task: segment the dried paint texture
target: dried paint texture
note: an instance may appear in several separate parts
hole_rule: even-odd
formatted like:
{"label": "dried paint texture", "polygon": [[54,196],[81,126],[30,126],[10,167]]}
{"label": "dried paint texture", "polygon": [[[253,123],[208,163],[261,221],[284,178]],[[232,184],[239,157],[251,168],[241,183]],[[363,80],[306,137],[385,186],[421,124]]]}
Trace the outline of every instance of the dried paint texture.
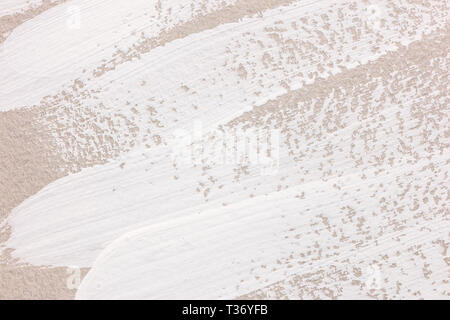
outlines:
{"label": "dried paint texture", "polygon": [[[8,15],[0,18],[1,36],[0,65],[5,75],[0,81],[0,270],[1,298],[135,298],[215,298],[340,299],[350,298],[409,299],[449,297],[449,125],[449,10],[447,1],[317,1],[295,0],[245,1],[143,1],[120,3],[113,1],[36,1],[28,7],[17,0],[12,7],[0,7]],[[247,138],[261,142],[254,132],[279,132],[277,143],[267,155],[276,161],[275,172],[245,154],[223,164],[220,157],[225,136],[247,132]],[[186,145],[197,152],[173,159],[179,132],[193,133]],[[67,267],[80,269],[79,281],[86,275],[78,291],[68,286]],[[239,151],[239,145],[231,144],[231,151]]]}

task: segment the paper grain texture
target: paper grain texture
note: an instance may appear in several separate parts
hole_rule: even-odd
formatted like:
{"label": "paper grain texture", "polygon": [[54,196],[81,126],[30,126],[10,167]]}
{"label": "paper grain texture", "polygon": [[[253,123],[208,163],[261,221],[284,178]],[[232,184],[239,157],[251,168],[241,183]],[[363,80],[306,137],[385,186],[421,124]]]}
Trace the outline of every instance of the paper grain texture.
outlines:
{"label": "paper grain texture", "polygon": [[0,9],[0,299],[448,299],[450,294],[449,135],[449,55],[450,41],[449,4],[447,0],[350,1],[308,0],[3,0]]}

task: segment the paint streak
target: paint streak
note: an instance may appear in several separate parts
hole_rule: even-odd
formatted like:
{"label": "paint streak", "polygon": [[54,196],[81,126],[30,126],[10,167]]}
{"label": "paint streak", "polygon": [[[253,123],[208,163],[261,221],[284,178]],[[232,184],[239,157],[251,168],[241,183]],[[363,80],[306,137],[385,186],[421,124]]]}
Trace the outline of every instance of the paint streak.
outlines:
{"label": "paint streak", "polygon": [[[66,288],[65,268],[76,265],[88,273],[77,293],[77,298],[276,298],[305,299],[370,298],[383,299],[448,297],[448,150],[448,50],[449,46],[448,3],[441,1],[354,2],[350,1],[206,1],[180,2],[140,1],[121,7],[107,1],[71,1],[81,9],[83,25],[79,30],[66,30],[63,15],[69,4],[44,1],[47,7],[31,7],[26,20],[21,12],[3,32],[2,68],[7,76],[0,83],[0,166],[1,269],[8,270],[2,281],[8,289],[2,297],[20,298],[20,287],[34,287],[26,297],[72,298],[75,292]],[[269,174],[244,157],[235,163],[218,164],[216,147],[222,145],[222,134],[255,130],[280,131],[276,173]],[[200,120],[204,135],[194,132],[192,146],[208,150],[193,164],[172,161],[174,134],[180,130],[192,131]],[[38,288],[47,278],[53,290]],[[33,57],[20,48],[35,48]]]}

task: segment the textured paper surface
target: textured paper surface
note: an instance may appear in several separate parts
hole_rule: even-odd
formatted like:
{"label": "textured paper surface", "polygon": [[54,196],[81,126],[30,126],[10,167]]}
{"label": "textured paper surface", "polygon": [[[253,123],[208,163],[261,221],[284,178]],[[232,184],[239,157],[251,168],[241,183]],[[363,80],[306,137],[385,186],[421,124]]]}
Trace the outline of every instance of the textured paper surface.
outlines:
{"label": "textured paper surface", "polygon": [[448,299],[449,295],[449,56],[450,38],[448,1],[221,0],[171,1],[59,0],[11,0],[0,3],[0,299],[376,299]]}

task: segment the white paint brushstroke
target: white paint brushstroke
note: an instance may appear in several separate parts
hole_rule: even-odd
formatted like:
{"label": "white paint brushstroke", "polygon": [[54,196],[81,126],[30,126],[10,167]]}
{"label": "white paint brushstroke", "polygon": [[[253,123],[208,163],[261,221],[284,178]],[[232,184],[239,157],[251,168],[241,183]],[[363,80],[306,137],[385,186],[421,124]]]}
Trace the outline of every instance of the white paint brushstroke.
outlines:
{"label": "white paint brushstroke", "polygon": [[[205,174],[200,166],[180,169],[173,166],[170,148],[163,146],[149,150],[138,150],[108,164],[87,169],[54,182],[13,210],[8,220],[12,228],[12,236],[5,245],[14,249],[13,256],[37,265],[48,265],[63,266],[67,265],[90,266],[103,248],[121,235],[151,223],[155,223],[192,213],[200,214],[206,210],[245,200],[251,194],[258,196],[278,191],[280,185],[298,186],[302,180],[307,184],[324,179],[321,159],[324,155],[325,145],[330,144],[343,149],[333,157],[332,172],[327,178],[342,177],[339,181],[345,186],[345,177],[373,167],[370,161],[358,168],[348,156],[355,126],[371,124],[373,117],[362,123],[356,120],[357,114],[349,113],[348,123],[353,124],[334,134],[312,144],[305,137],[299,136],[300,143],[305,146],[299,153],[318,149],[300,163],[293,161],[285,144],[281,144],[279,173],[274,176],[260,176],[259,168],[250,168],[249,174],[235,180],[234,166],[215,166]],[[384,125],[391,129],[391,133],[379,134],[380,143],[374,146],[370,154],[365,151],[361,141],[353,140],[359,146],[352,152],[364,154],[367,160],[382,153],[394,154],[400,167],[408,158],[399,154],[398,129],[394,122],[388,120]],[[409,96],[403,96],[404,108],[394,105],[379,113],[389,119],[396,113],[406,120],[404,126],[415,127],[415,120],[410,118],[407,107],[414,102],[414,91],[410,91]],[[202,182],[214,191],[206,200],[202,192],[196,190]],[[420,130],[410,132],[414,138],[416,150],[420,149]],[[443,158],[437,154],[430,158],[430,162],[443,162]],[[321,113],[315,115],[319,121],[328,109],[324,109]],[[207,178],[212,176],[218,181],[213,185]],[[324,190],[315,190],[324,197],[328,197]],[[391,141],[390,146],[385,146],[382,141]],[[308,118],[310,114],[306,113],[302,117]],[[126,165],[121,169],[121,162]]]}
{"label": "white paint brushstroke", "polygon": [[[163,31],[168,30],[180,23],[191,20],[195,15],[212,12],[223,5],[233,3],[235,0],[226,0],[219,4],[213,0],[205,4],[205,11],[193,2],[179,1],[164,1],[162,5],[158,0],[139,0],[127,1],[105,0],[73,0],[50,9],[17,27],[0,48],[0,68],[4,76],[0,79],[0,110],[4,111],[31,105],[38,105],[45,96],[56,94],[63,84],[71,86],[70,80],[79,79],[85,80],[93,78],[92,71],[103,62],[110,60],[119,51],[125,51],[144,37],[158,37]],[[160,11],[156,10],[161,5]]]}
{"label": "white paint brushstroke", "polygon": [[[288,6],[265,11],[262,16],[246,17],[237,23],[223,24],[213,29],[192,35],[151,51],[139,60],[120,66],[119,70],[99,79],[94,79],[91,73],[101,62],[109,60],[117,50],[126,51],[144,35],[148,37],[158,36],[162,31],[190,18],[188,12],[175,10],[172,25],[161,25],[157,18],[149,27],[148,20],[154,14],[155,1],[142,0],[130,2],[77,0],[68,4],[60,5],[47,11],[16,29],[3,45],[0,54],[0,68],[4,70],[5,80],[0,82],[0,108],[4,111],[30,105],[38,105],[44,97],[58,92],[63,84],[71,87],[71,80],[79,79],[93,88],[100,87],[108,97],[105,101],[115,100],[120,85],[111,81],[128,81],[128,89],[141,87],[130,82],[145,79],[148,83],[148,88],[170,95],[171,100],[179,101],[179,93],[173,90],[175,82],[189,84],[193,82],[192,74],[209,79],[205,83],[195,79],[197,83],[212,89],[207,105],[224,108],[234,107],[244,110],[252,105],[259,105],[282,94],[287,90],[279,83],[284,80],[293,90],[314,81],[307,74],[317,72],[323,77],[341,72],[340,67],[352,68],[376,59],[387,52],[396,50],[399,43],[406,45],[444,25],[447,20],[445,12],[438,14],[425,6],[415,7],[402,0],[401,4],[416,9],[416,15],[421,19],[419,24],[409,25],[389,18],[387,4],[379,3],[381,7],[386,6],[387,28],[370,29],[365,26],[367,5],[359,4],[355,10],[349,9],[353,1],[300,1]],[[279,21],[284,21],[282,38],[308,43],[308,47],[329,53],[325,56],[317,51],[306,50],[304,60],[294,64],[284,63],[279,70],[265,70],[260,60],[265,53],[279,54],[280,50],[265,28],[277,28]],[[256,64],[255,74],[249,71],[249,79],[240,81],[236,85],[237,65],[230,69],[227,65],[246,53],[245,48],[254,54],[248,62]],[[66,28],[67,12],[70,6],[80,7],[82,21],[79,29]],[[320,22],[316,28],[301,22],[302,18],[313,17]],[[254,93],[261,78],[266,96],[260,97]],[[328,22],[319,20],[322,13],[327,13],[332,7],[332,20]],[[334,38],[335,44],[323,43],[316,31],[321,32],[329,41]],[[362,33],[365,37],[355,40],[348,28]],[[235,99],[226,106],[217,95]],[[326,28],[327,23],[335,24],[340,29]],[[268,46],[262,49],[255,40],[260,40]],[[249,34],[255,37],[249,44],[245,40]],[[246,97],[244,103],[236,101],[236,97]],[[363,25],[355,25],[353,19],[359,19]],[[338,13],[340,8],[343,13],[343,21]],[[293,22],[298,24],[298,30],[292,27]],[[351,61],[344,61],[348,55]],[[217,76],[211,77],[211,70]],[[135,97],[142,96],[142,90]],[[203,102],[199,96],[199,105]],[[337,60],[343,61],[339,66]]]}
{"label": "white paint brushstroke", "polygon": [[[232,299],[286,278],[295,274],[312,272],[321,266],[335,263],[337,259],[350,258],[349,265],[357,265],[358,258],[364,260],[399,250],[405,252],[405,247],[423,242],[431,233],[420,236],[420,228],[427,227],[433,228],[432,237],[445,237],[450,227],[450,222],[443,220],[430,222],[426,225],[407,227],[408,232],[396,246],[392,247],[390,239],[403,235],[404,230],[386,234],[374,241],[368,241],[362,249],[356,251],[351,243],[339,244],[339,255],[299,264],[303,259],[297,255],[314,246],[317,239],[309,229],[309,221],[323,212],[330,221],[339,220],[338,212],[343,203],[353,207],[363,217],[370,219],[370,209],[379,204],[368,196],[371,190],[367,185],[383,183],[391,186],[387,192],[396,192],[395,180],[405,172],[416,171],[424,164],[419,164],[414,167],[399,168],[390,175],[384,175],[364,181],[355,174],[347,177],[346,190],[350,193],[346,199],[342,199],[342,194],[331,186],[336,181],[316,182],[233,204],[227,208],[213,209],[198,215],[194,213],[128,233],[116,240],[101,253],[77,292],[77,299]],[[327,199],[313,198],[302,200],[294,196],[305,190],[313,194],[322,193]],[[335,239],[329,235],[320,237],[320,248],[336,245]],[[413,265],[405,262],[404,268],[407,273]],[[437,275],[436,279],[441,279],[441,275]],[[279,263],[286,260],[290,263]]]}

